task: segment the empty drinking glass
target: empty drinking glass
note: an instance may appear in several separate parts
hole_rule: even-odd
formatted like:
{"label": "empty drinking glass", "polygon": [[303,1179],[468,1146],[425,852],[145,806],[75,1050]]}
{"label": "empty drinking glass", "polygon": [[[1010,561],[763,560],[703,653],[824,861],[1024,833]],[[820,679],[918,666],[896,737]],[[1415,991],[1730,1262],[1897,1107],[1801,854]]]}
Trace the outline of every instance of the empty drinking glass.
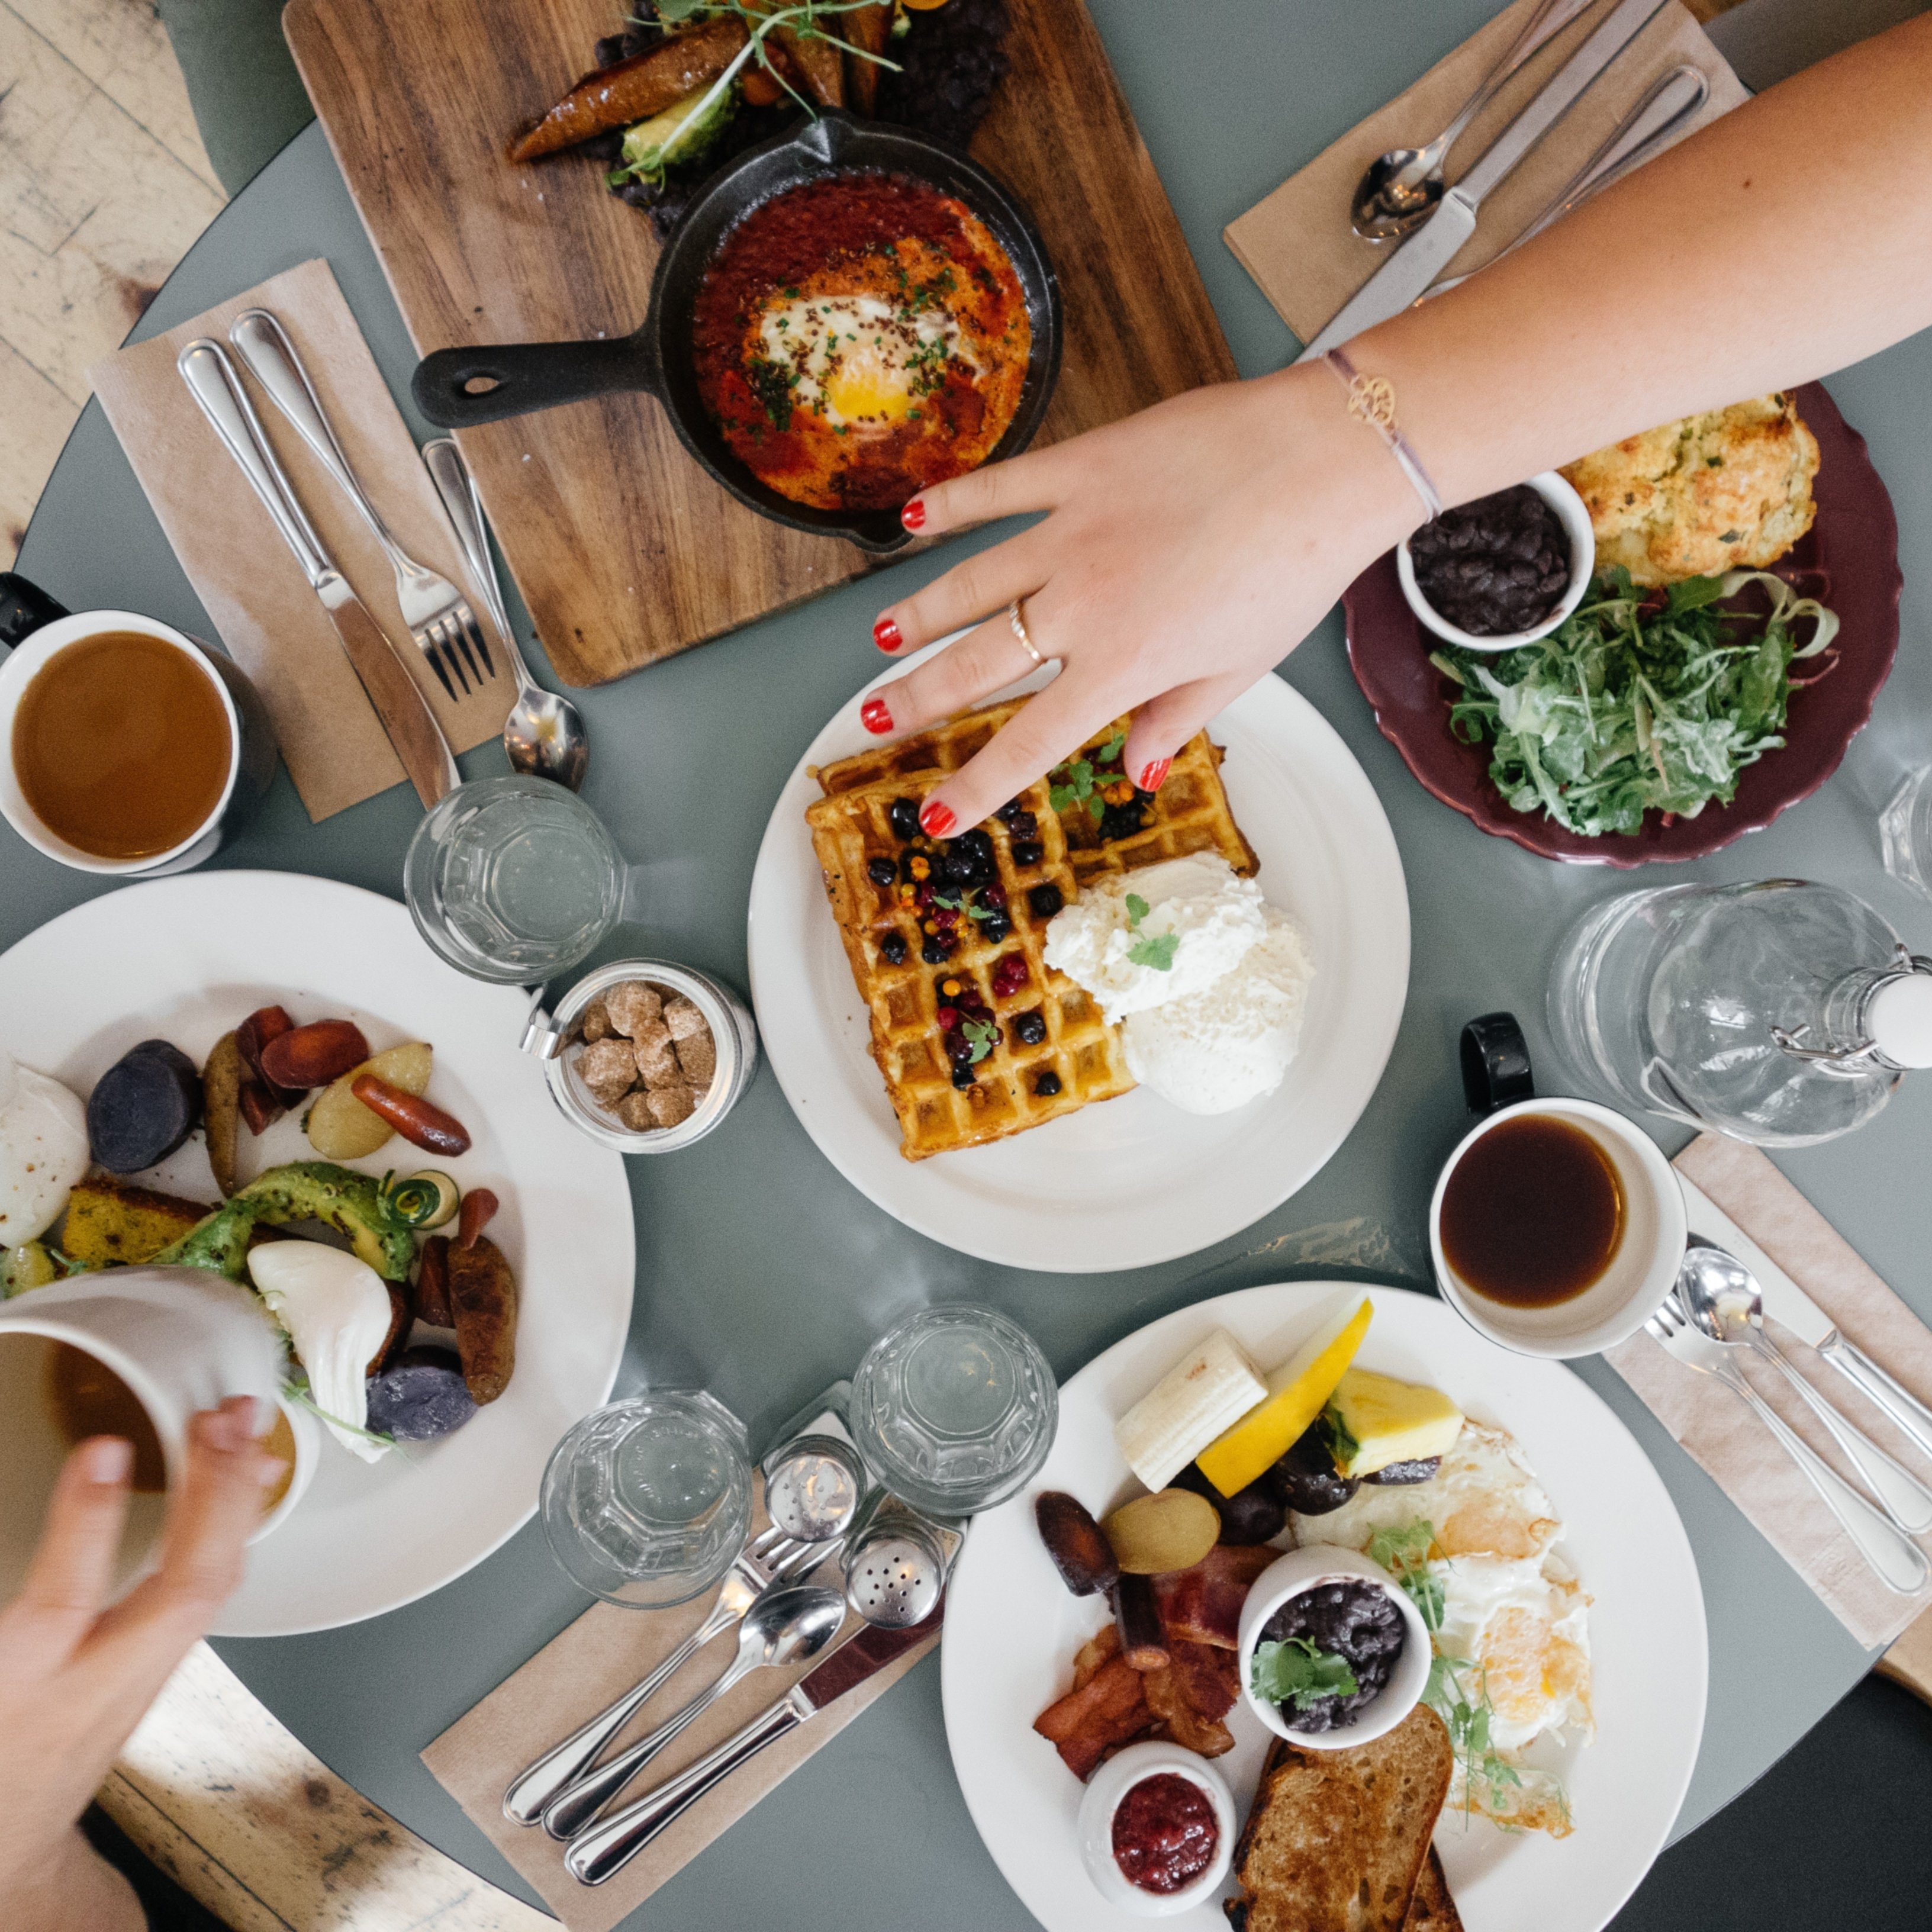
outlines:
{"label": "empty drinking glass", "polygon": [[1880,814],[1879,820],[1885,867],[1893,877],[1932,899],[1932,766],[1925,766],[1906,775]]}
{"label": "empty drinking glass", "polygon": [[556,1445],[542,1480],[540,1510],[544,1532],[558,1562],[577,1582],[607,1600],[632,1607],[656,1608],[687,1600],[717,1581],[744,1546],[752,1511],[751,1466],[745,1427],[734,1414],[708,1392],[654,1390],[597,1410],[576,1425]]}
{"label": "empty drinking glass", "polygon": [[472,976],[502,983],[538,985],[586,958],[626,912],[626,892],[632,876],[597,815],[574,792],[544,778],[518,774],[472,781],[452,792],[427,815],[411,842],[405,861],[404,889],[409,908],[424,938],[448,962]]}
{"label": "empty drinking glass", "polygon": [[898,1324],[872,1345],[854,1377],[848,1420],[855,1441],[881,1481],[905,1501],[941,1516],[964,1516],[1012,1496],[1038,1471],[1051,1448],[1058,1422],[1058,1390],[1052,1370],[1036,1343],[1018,1324],[994,1310],[964,1304],[930,1306]]}

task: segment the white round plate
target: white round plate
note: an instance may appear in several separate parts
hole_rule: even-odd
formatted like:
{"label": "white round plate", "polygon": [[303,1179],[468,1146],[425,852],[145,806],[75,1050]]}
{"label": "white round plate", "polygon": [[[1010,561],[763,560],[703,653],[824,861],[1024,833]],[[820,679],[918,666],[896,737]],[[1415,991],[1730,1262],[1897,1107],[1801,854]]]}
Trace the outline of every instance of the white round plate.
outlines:
{"label": "white round plate", "polygon": [[[514,1375],[506,1393],[449,1437],[398,1449],[372,1466],[327,1438],[311,1486],[289,1519],[249,1551],[247,1577],[216,1627],[222,1636],[281,1636],[338,1626],[391,1611],[448,1582],[491,1553],[534,1513],[542,1468],[556,1439],[610,1394],[628,1334],[634,1267],[634,1226],[622,1160],[572,1129],[550,1100],[540,1063],[518,1049],[528,996],[466,978],[435,958],[399,903],[351,886],[295,874],[227,871],[134,885],[76,907],[0,955],[0,1041],[17,1059],[86,1094],[100,1074],[140,1040],[166,1036],[200,1064],[218,1038],[260,1005],[281,1003],[298,1023],[330,1016],[356,1019],[376,1049],[420,1038],[436,1051],[431,1096],[469,1128],[472,1150],[446,1166],[464,1188],[488,1184],[502,1204],[490,1231],[515,1270],[521,1292]],[[200,1133],[142,1180],[194,1200],[218,1201]],[[255,1141],[242,1130],[242,1178],[284,1161],[314,1157],[292,1114]],[[430,1158],[396,1140],[358,1166],[368,1171],[430,1165]]]}
{"label": "white round plate", "polygon": [[[1708,1665],[1702,1598],[1691,1550],[1666,1489],[1631,1435],[1589,1388],[1558,1364],[1512,1354],[1484,1340],[1442,1303],[1412,1292],[1374,1288],[1375,1315],[1358,1359],[1363,1366],[1441,1387],[1475,1418],[1506,1427],[1520,1442],[1567,1526],[1562,1545],[1589,1595],[1596,1739],[1586,1747],[1534,1747],[1532,1760],[1561,1772],[1570,1798],[1575,1829],[1561,1840],[1445,1812],[1435,1839],[1468,1932],[1598,1932],[1630,1895],[1664,1844],[1690,1777],[1702,1730]],[[1052,1456],[1025,1492],[976,1520],[949,1588],[942,1664],[945,1721],[954,1766],[977,1828],[1010,1884],[1048,1932],[1124,1932],[1141,1923],[1104,1903],[1082,1868],[1076,1823],[1082,1789],[1032,1720],[1070,1688],[1075,1651],[1106,1623],[1105,1604],[1066,1592],[1036,1533],[1033,1502],[1042,1490],[1066,1490],[1098,1514],[1134,1485],[1113,1438],[1113,1422],[1212,1328],[1224,1327],[1266,1365],[1280,1362],[1360,1288],[1321,1282],[1256,1287],[1178,1310],[1106,1351],[1062,1388],[1059,1430]],[[1237,1744],[1220,1760],[1244,1819],[1270,1738],[1239,1703],[1226,1720]],[[1169,1922],[1180,1932],[1226,1932],[1219,1906],[1208,1904]]]}
{"label": "white round plate", "polygon": [[[824,1154],[866,1197],[908,1226],[953,1248],[1006,1265],[1047,1271],[1099,1272],[1150,1264],[1196,1252],[1250,1225],[1294,1193],[1324,1166],[1353,1127],[1380,1078],[1401,1017],[1408,974],[1409,922],[1404,874],[1387,819],[1368,778],[1338,735],[1300,694],[1270,674],[1234,702],[1208,728],[1228,753],[1221,772],[1236,818],[1262,861],[1258,880],[1268,899],[1295,916],[1310,938],[1316,965],[1299,1055],[1275,1094],[1219,1118],[1193,1117],[1141,1089],[1002,1142],[908,1162],[899,1153],[899,1127],[868,1048],[868,1021],[827,904],[804,812],[822,794],[808,771],[867,747],[855,696],[815,738],[779,795],[760,850],[750,899],[749,964],[756,1014],[770,1064],[796,1113]],[[1048,682],[1045,669],[986,700],[994,704]],[[893,682],[950,640],[941,640],[879,682]]]}

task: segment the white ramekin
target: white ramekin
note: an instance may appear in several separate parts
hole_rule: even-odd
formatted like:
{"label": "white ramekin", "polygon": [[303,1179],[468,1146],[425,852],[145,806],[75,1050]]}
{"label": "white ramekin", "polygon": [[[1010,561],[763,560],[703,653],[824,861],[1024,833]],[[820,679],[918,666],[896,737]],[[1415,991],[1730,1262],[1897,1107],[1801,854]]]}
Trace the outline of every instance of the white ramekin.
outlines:
{"label": "white ramekin", "polygon": [[1526,480],[1554,508],[1569,538],[1570,546],[1570,581],[1564,597],[1551,615],[1535,628],[1515,633],[1484,637],[1464,632],[1439,615],[1429,603],[1418,585],[1408,538],[1397,546],[1396,562],[1399,580],[1404,596],[1417,618],[1430,631],[1452,644],[1474,651],[1495,653],[1508,650],[1536,640],[1552,632],[1576,609],[1587,592],[1594,568],[1594,530],[1588,509],[1574,488],[1558,472],[1551,470]]}
{"label": "white ramekin", "polygon": [[[1388,1572],[1356,1550],[1315,1543],[1289,1552],[1261,1574],[1248,1594],[1240,1620],[1238,1662],[1242,1696],[1248,1708],[1273,1733],[1301,1749],[1342,1749],[1372,1742],[1399,1725],[1419,1702],[1427,1683],[1432,1658],[1431,1637],[1414,1602]],[[1383,1589],[1401,1612],[1407,1634],[1403,1649],[1388,1684],[1351,1725],[1328,1732],[1308,1732],[1296,1730],[1284,1718],[1279,1705],[1256,1696],[1250,1688],[1252,1660],[1265,1624],[1286,1603],[1322,1583],[1363,1581]]]}
{"label": "white ramekin", "polygon": [[[1151,1741],[1127,1746],[1100,1767],[1087,1784],[1080,1805],[1076,1826],[1083,1862],[1096,1887],[1109,1904],[1132,1915],[1149,1917],[1169,1916],[1215,1900],[1226,1882],[1239,1827],[1231,1792],[1222,1775],[1206,1759],[1171,1742]],[[1208,1798],[1215,1814],[1218,1839],[1214,1861],[1193,1882],[1171,1894],[1154,1893],[1132,1885],[1121,1870],[1112,1853],[1112,1826],[1115,1811],[1130,1790],[1148,1778],[1164,1774],[1178,1774],[1196,1784]]]}

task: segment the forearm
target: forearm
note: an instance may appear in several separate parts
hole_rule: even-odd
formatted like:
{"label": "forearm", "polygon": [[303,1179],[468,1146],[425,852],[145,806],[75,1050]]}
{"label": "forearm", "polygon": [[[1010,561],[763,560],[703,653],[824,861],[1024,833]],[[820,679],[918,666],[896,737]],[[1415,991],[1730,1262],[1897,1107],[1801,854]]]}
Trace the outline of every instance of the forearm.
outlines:
{"label": "forearm", "polygon": [[1932,322],[1932,202],[1921,190],[1932,160],[1932,15],[1918,18],[1782,83],[1699,132],[1462,287],[1366,332],[1349,350],[1357,367],[1392,379],[1402,424],[1448,501],[1468,500],[1662,422],[1812,379],[1859,360]]}
{"label": "forearm", "polygon": [[11,1932],[146,1932],[147,1918],[128,1880],[93,1850],[76,1828],[70,1828],[29,1864],[0,1876],[0,1922]]}

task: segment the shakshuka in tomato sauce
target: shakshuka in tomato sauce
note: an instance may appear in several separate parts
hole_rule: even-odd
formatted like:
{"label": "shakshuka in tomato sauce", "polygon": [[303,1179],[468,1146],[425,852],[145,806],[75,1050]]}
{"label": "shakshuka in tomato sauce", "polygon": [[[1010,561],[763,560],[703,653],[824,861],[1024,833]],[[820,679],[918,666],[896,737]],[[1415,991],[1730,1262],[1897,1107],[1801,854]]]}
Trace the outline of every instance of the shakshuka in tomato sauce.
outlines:
{"label": "shakshuka in tomato sauce", "polygon": [[765,484],[792,500],[836,512],[898,508],[927,486],[974,469],[997,446],[1020,404],[1032,344],[1024,291],[1010,260],[986,225],[962,201],[916,182],[879,172],[851,172],[807,182],[755,207],[729,231],[701,279],[694,314],[694,364],[703,401],[735,454]]}

